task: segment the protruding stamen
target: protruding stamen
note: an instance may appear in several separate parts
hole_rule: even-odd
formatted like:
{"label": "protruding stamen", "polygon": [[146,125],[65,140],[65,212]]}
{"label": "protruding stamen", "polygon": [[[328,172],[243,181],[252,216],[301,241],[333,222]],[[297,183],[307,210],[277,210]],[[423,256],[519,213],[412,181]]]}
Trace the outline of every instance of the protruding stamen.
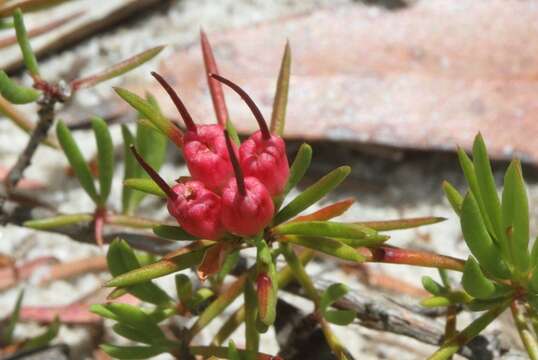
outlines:
{"label": "protruding stamen", "polygon": [[201,28],[200,33],[201,45],[208,84],[212,100],[218,123],[225,128],[228,117],[228,112],[221,83],[215,79],[211,79],[210,73],[219,74],[218,70],[211,46],[205,33]]}
{"label": "protruding stamen", "polygon": [[245,102],[252,112],[258,123],[260,129],[262,133],[264,139],[268,140],[271,136],[269,129],[265,120],[259,109],[250,96],[240,87],[236,84],[229,80],[219,75],[215,74],[209,74],[209,76],[223,83],[233,89]]}
{"label": "protruding stamen", "polygon": [[192,131],[196,131],[196,125],[188,111],[176,92],[166,80],[159,74],[155,72],[151,72],[151,74],[160,84],[168,94],[174,103],[184,122],[188,130]]}
{"label": "protruding stamen", "polygon": [[151,178],[167,196],[173,200],[177,199],[178,196],[166,182],[142,157],[137,151],[134,145],[130,145],[130,148],[137,161]]}
{"label": "protruding stamen", "polygon": [[247,195],[244,182],[244,177],[238,160],[235,154],[231,140],[227,130],[224,130],[224,135],[226,140],[226,144],[229,155],[229,157],[233,167],[236,180],[239,193],[243,196]]}

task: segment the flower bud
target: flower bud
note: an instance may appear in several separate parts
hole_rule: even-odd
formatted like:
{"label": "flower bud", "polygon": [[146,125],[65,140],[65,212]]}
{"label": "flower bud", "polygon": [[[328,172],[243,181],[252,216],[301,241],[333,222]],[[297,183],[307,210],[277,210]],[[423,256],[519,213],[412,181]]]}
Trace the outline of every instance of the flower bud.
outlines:
{"label": "flower bud", "polygon": [[[187,130],[184,134],[183,139],[183,150],[185,161],[193,179],[203,182],[208,189],[218,192],[220,192],[222,188],[233,175],[233,169],[231,165],[223,133],[223,127],[219,125],[196,125],[182,102],[177,94],[172,88],[159,74],[152,72],[152,74],[167,92],[176,106],[186,126]],[[237,153],[237,149],[234,144],[234,152]]]}
{"label": "flower bud", "polygon": [[216,194],[206,188],[202,182],[194,180],[178,183],[172,189],[175,194],[177,194],[177,198],[168,200],[167,207],[169,212],[177,221],[179,225],[189,233],[200,238],[215,240],[219,239],[224,233],[224,229],[221,222],[221,198]]}
{"label": "flower bud", "polygon": [[194,180],[187,180],[183,181],[171,188],[159,175],[140,155],[131,144],[131,149],[136,159],[152,179],[165,193],[168,199],[167,206],[169,212],[186,231],[195,236],[207,239],[215,240],[220,238],[225,232],[221,222],[221,198],[216,194],[206,188],[202,182]]}
{"label": "flower bud", "polygon": [[[256,293],[257,291],[258,309],[258,316],[261,321],[265,323],[269,320],[274,320],[272,319],[267,319],[272,317],[271,310],[271,305],[273,301],[274,293],[273,285],[270,277],[264,271],[258,274],[256,281],[257,286]],[[272,321],[268,324],[271,325]]]}
{"label": "flower bud", "polygon": [[268,126],[259,109],[247,93],[236,84],[216,74],[210,75],[230,87],[241,96],[241,97],[249,107],[258,123],[260,130],[256,132],[245,141],[241,146],[239,150],[239,161],[245,176],[252,176],[258,178],[267,188],[271,196],[276,196],[282,193],[288,180],[289,172],[289,167],[286,152],[285,143],[281,137],[270,133]]}
{"label": "flower bud", "polygon": [[235,174],[235,179],[232,178],[224,188],[222,194],[222,222],[224,226],[228,231],[241,236],[253,236],[260,232],[271,221],[274,211],[274,205],[270,195],[265,186],[257,178],[251,177],[244,178],[237,158],[233,152],[232,144],[227,132],[225,130],[225,136],[226,142]]}

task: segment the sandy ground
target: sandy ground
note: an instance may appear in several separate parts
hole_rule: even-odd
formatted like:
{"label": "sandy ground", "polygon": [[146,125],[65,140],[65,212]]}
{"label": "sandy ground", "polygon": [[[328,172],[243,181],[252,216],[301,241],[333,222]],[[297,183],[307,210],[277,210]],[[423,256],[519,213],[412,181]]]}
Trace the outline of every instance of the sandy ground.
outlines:
{"label": "sandy ground", "polygon": [[[448,218],[443,223],[418,229],[392,233],[391,244],[438,251],[445,254],[462,257],[467,255],[457,220],[444,198],[440,187],[442,180],[447,179],[462,187],[463,181],[458,169],[455,155],[440,153],[401,153],[396,149],[378,149],[350,144],[316,143],[314,147],[314,163],[303,186],[340,164],[351,164],[354,172],[342,187],[321,204],[353,195],[359,200],[341,220],[366,220],[435,215]],[[99,35],[75,47],[48,58],[42,64],[42,73],[53,79],[61,74],[78,72],[77,62],[84,58],[85,65],[79,70],[83,74],[88,73],[156,44],[170,44],[165,53],[197,41],[199,28],[203,26],[209,34],[231,28],[244,26],[313,9],[320,6],[337,6],[350,1],[309,0],[305,1],[205,1],[187,0],[173,3],[167,11],[157,11]],[[20,261],[51,254],[63,260],[71,260],[101,253],[95,246],[82,245],[59,236],[9,226],[0,230],[0,252],[14,255]],[[59,205],[59,210],[66,213],[92,209],[92,202],[76,185],[75,181],[64,176],[63,169],[67,162],[61,153],[41,147],[32,166],[27,172],[27,177],[52,184],[52,190],[43,194],[43,198]],[[353,326],[346,329],[338,328],[337,332],[345,338],[346,345],[358,359],[422,359],[434,349],[406,339]],[[39,273],[29,281],[0,295],[0,315],[6,315],[13,304],[19,287],[26,287],[25,305],[67,304],[97,289],[108,276],[88,274],[71,281],[58,281],[46,287],[35,286]],[[0,164],[6,167],[11,165],[26,142],[27,137],[7,121],[0,121]],[[134,81],[157,65],[157,59],[121,79],[115,79],[92,90],[81,93],[77,100],[82,105],[89,106],[99,104],[111,95],[111,86]],[[373,271],[394,276],[420,288],[420,274],[436,275],[434,271],[408,267],[368,265]],[[87,358],[87,329],[63,326],[58,339],[81,350],[75,358]],[[332,261],[312,265],[309,270],[321,277],[346,283],[356,286],[354,275],[344,274]],[[185,168],[170,151],[167,163],[162,173],[165,177],[177,177],[187,173]],[[87,155],[93,154],[95,146],[90,132],[78,131],[75,136]],[[111,199],[111,204],[119,204],[121,192],[120,176],[122,169],[118,168]],[[277,348],[271,334],[262,336],[262,350],[273,354]],[[535,199],[538,191],[536,170],[524,169],[531,175],[529,180],[531,199]],[[16,336],[24,336],[38,331],[39,327],[31,324],[17,328]],[[505,163],[496,165],[496,178],[500,184]],[[121,135],[117,126],[112,131],[116,143],[120,143]],[[173,290],[170,277],[161,281],[172,294]],[[239,331],[234,337],[238,344],[242,344],[242,335]],[[373,6],[372,11],[388,11]],[[210,340],[209,335],[200,340]]]}

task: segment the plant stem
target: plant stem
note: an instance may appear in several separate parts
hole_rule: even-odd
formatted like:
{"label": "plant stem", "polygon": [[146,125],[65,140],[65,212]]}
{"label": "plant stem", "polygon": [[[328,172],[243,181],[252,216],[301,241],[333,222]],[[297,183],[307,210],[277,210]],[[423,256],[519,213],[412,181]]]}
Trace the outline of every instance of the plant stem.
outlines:
{"label": "plant stem", "polygon": [[245,318],[245,328],[246,350],[252,351],[257,353],[259,349],[259,336],[258,332],[256,328],[256,323],[258,308],[257,310],[256,292],[253,285],[253,281],[251,277],[248,277],[244,289]]}
{"label": "plant stem", "polygon": [[[306,272],[303,265],[295,253],[288,244],[282,243],[280,245],[284,256],[295,278],[305,290],[309,298],[314,302],[316,315],[318,313],[321,298],[311,279]],[[327,342],[329,346],[338,359],[347,359],[346,355],[348,352],[343,346],[330,327],[330,326],[322,317],[318,315],[321,327]]]}
{"label": "plant stem", "polygon": [[510,305],[513,318],[520,337],[523,344],[531,360],[538,360],[538,345],[537,340],[528,325],[527,320],[524,315],[521,311],[514,299]]}
{"label": "plant stem", "polygon": [[479,334],[483,330],[503,312],[509,305],[511,301],[505,301],[488,311],[475,320],[456,336],[448,340],[433,354],[427,360],[447,360],[459,350],[462,346],[466,344]]}

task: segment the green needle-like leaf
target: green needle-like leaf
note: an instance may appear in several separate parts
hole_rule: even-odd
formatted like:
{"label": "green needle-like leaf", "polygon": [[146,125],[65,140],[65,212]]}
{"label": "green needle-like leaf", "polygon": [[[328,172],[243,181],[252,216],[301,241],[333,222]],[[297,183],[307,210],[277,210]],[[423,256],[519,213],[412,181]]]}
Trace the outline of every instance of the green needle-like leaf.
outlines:
{"label": "green needle-like leaf", "polygon": [[182,133],[170,120],[166,119],[152,103],[125,89],[119,88],[114,88],[117,94],[128,103],[154,125],[178,147],[182,148],[183,137]]}
{"label": "green needle-like leaf", "polygon": [[6,99],[13,104],[24,104],[34,102],[39,98],[40,92],[35,90],[35,89],[22,86],[19,85],[10,79],[6,73],[2,70],[0,70],[0,94]]}
{"label": "green needle-like leaf", "polygon": [[106,123],[102,118],[94,117],[91,121],[92,126],[96,140],[97,145],[99,178],[100,187],[99,191],[100,205],[104,207],[110,193],[114,170],[114,148],[111,136]]}
{"label": "green needle-like leaf", "polygon": [[2,334],[3,343],[7,345],[11,344],[13,340],[13,333],[17,324],[19,320],[20,312],[21,307],[24,296],[24,290],[20,290],[14,307],[8,322]]}
{"label": "green needle-like leaf", "polygon": [[83,188],[96,204],[100,204],[100,199],[97,193],[90,170],[83,156],[70,131],[64,123],[60,120],[57,125],[56,130],[57,136],[62,148],[80,183]]}
{"label": "green needle-like leaf", "polygon": [[102,72],[89,76],[82,79],[78,79],[72,82],[71,86],[74,91],[85,88],[90,88],[100,83],[121,75],[132,70],[150,60],[160,53],[164,48],[164,46],[157,46],[140,53],[121,62],[109,67]]}
{"label": "green needle-like leaf", "polygon": [[286,110],[288,98],[288,93],[291,69],[291,51],[289,43],[287,41],[282,60],[279,74],[276,87],[276,91],[273,104],[273,109],[270,127],[271,132],[282,136],[284,132],[286,114]]}
{"label": "green needle-like leaf", "polygon": [[459,216],[461,212],[461,208],[463,201],[463,197],[455,187],[447,181],[443,181],[442,187],[445,194],[450,204],[455,212],[456,212]]}
{"label": "green needle-like leaf", "polygon": [[400,219],[392,220],[370,221],[356,222],[353,224],[364,226],[377,231],[388,231],[409,229],[427,225],[435,224],[446,220],[446,218],[440,217],[419,217],[417,218]]}
{"label": "green needle-like leaf", "polygon": [[297,215],[301,212],[309,207],[313,204],[318,201],[335,188],[350,174],[350,167],[346,166],[342,166],[334,170],[309,187],[299,195],[280,211],[279,211],[274,220],[274,224],[279,224]]}
{"label": "green needle-like leaf", "polygon": [[288,192],[295,187],[304,176],[310,165],[312,156],[312,149],[309,144],[303,143],[300,147],[295,158],[295,159],[290,168],[290,173],[289,178],[284,190],[284,194],[290,193]]}
{"label": "green needle-like leaf", "polygon": [[133,178],[131,179],[124,180],[124,186],[133,189],[149,194],[155,195],[166,199],[166,195],[153,180],[144,178]]}
{"label": "green needle-like leaf", "polygon": [[120,275],[107,282],[105,286],[110,287],[126,287],[146,282],[146,281],[188,268],[200,264],[206,249],[215,243],[211,241],[199,241],[182,249],[182,253],[172,257],[166,257],[159,261],[154,263],[128,272]]}
{"label": "green needle-like leaf", "polygon": [[[110,246],[107,255],[107,263],[112,276],[119,276],[130,271],[140,268],[140,264],[134,252],[125,240],[115,239]],[[158,305],[166,305],[170,304],[171,298],[160,287],[150,281],[127,288],[127,290],[135,296],[144,301]]]}
{"label": "green needle-like leaf", "polygon": [[[128,127],[124,123],[121,126],[123,140],[124,162],[124,175],[123,179],[124,181],[128,179],[137,177],[137,167],[138,165],[135,158],[130,149],[130,145],[136,145],[134,137]],[[133,200],[133,194],[137,191],[133,189],[123,185],[122,190],[122,213],[127,214],[132,214],[136,207]]]}
{"label": "green needle-like leaf", "polygon": [[495,286],[493,282],[487,278],[485,276],[480,268],[480,266],[473,257],[469,257],[465,265],[462,280],[462,284],[465,290],[471,295],[476,298],[485,299],[489,297],[493,294],[495,290]]}
{"label": "green needle-like leaf", "polygon": [[236,129],[235,126],[230,118],[228,118],[226,122],[226,129],[231,139],[236,145],[240,145],[240,139]]}
{"label": "green needle-like leaf", "polygon": [[509,245],[514,261],[514,265],[517,270],[522,273],[526,273],[529,268],[530,263],[528,245],[529,247],[529,209],[525,183],[522,174],[521,165],[519,161],[513,160],[509,166],[506,172],[504,180],[504,188],[502,198],[502,226],[503,232],[509,237]]}
{"label": "green needle-like leaf", "polygon": [[118,346],[110,344],[103,344],[99,346],[104,352],[114,358],[119,359],[147,359],[152,357],[169,351],[167,347],[157,345],[153,346]]}
{"label": "green needle-like leaf", "polygon": [[13,14],[13,19],[16,32],[17,41],[21,50],[24,62],[26,67],[32,76],[39,76],[39,69],[38,64],[31,46],[29,40],[23,18],[23,15],[20,9],[17,9]]}
{"label": "green needle-like leaf", "polygon": [[119,323],[112,325],[112,329],[119,335],[133,341],[142,343],[149,344],[153,343],[155,339],[152,336],[141,329],[137,329],[127,325]]}
{"label": "green needle-like leaf", "polygon": [[336,325],[340,325],[344,326],[350,324],[354,320],[357,315],[356,312],[349,310],[329,310],[329,308],[333,303],[337,301],[343,297],[348,293],[349,289],[345,285],[341,283],[336,283],[338,284],[333,284],[327,288],[321,297],[320,304],[320,310],[323,316],[327,321]]}
{"label": "green needle-like leaf", "polygon": [[273,233],[281,235],[294,235],[317,236],[321,236],[354,239],[362,239],[375,236],[377,232],[367,227],[351,223],[347,223],[324,221],[307,221],[305,222],[294,222],[282,224],[273,229]]}
{"label": "green needle-like leaf", "polygon": [[26,341],[22,347],[22,349],[27,350],[35,349],[44,346],[48,344],[57,336],[60,326],[60,322],[58,317],[56,317],[51,325],[42,334],[32,338]]}
{"label": "green needle-like leaf", "polygon": [[200,239],[188,233],[180,227],[176,226],[164,225],[160,225],[153,227],[154,234],[160,237],[165,238],[171,240],[195,240]]}
{"label": "green needle-like leaf", "polygon": [[75,224],[85,222],[89,222],[94,219],[92,214],[84,213],[79,214],[75,214],[61,215],[49,218],[40,219],[34,220],[30,220],[23,223],[23,226],[39,230],[47,230]]}
{"label": "green needle-like leaf", "polygon": [[190,279],[187,275],[183,274],[177,274],[175,277],[176,290],[178,297],[182,304],[188,304],[192,297],[193,290],[192,283]]}
{"label": "green needle-like leaf", "polygon": [[505,279],[510,277],[510,272],[502,260],[498,249],[492,240],[487,230],[480,212],[477,201],[472,193],[468,193],[464,199],[462,206],[462,210],[460,220],[464,238],[471,252],[478,260],[481,266],[490,274],[501,279]]}
{"label": "green needle-like leaf", "polygon": [[314,237],[288,235],[279,239],[279,241],[286,243],[287,242],[305,247],[336,257],[354,262],[360,263],[366,260],[364,256],[358,253],[357,250],[352,247],[334,239],[321,237]]}

